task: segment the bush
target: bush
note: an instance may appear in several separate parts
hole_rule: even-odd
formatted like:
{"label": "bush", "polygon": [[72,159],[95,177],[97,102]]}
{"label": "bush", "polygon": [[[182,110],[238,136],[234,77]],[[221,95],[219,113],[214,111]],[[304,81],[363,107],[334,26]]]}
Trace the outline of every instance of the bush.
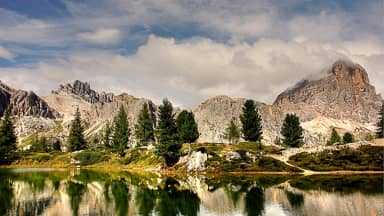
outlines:
{"label": "bush", "polygon": [[344,144],[353,143],[355,140],[354,135],[348,132],[344,134],[343,138],[343,142]]}
{"label": "bush", "polygon": [[108,156],[103,154],[99,152],[84,151],[79,153],[78,153],[74,158],[79,161],[80,161],[80,164],[86,166],[86,165],[90,165],[108,160],[109,159]]}
{"label": "bush", "polygon": [[33,156],[32,155],[32,160],[39,161],[39,162],[42,161],[47,161],[51,159],[52,158],[51,155],[47,154],[37,154]]}

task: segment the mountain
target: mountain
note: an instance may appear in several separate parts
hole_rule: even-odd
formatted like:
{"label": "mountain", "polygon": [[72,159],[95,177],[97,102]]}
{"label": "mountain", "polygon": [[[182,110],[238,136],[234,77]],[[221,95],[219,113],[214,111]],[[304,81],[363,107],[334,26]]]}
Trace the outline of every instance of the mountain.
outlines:
{"label": "mountain", "polygon": [[375,121],[377,117],[377,112],[381,104],[382,97],[376,94],[374,86],[370,85],[367,73],[364,68],[359,65],[344,61],[337,61],[328,72],[327,76],[318,80],[305,80],[299,83],[293,88],[287,90],[280,94],[275,101],[274,105],[278,106],[286,112],[293,112],[299,114],[303,121],[308,121],[320,116],[338,119],[346,119],[353,120],[358,122],[367,123]]}
{"label": "mountain", "polygon": [[41,98],[31,91],[27,92],[27,91],[13,89],[0,81],[0,116],[2,116],[4,111],[6,107],[10,105],[12,114],[18,116],[30,116],[48,118],[52,119],[56,118],[60,116],[58,112],[48,106],[48,104]]}
{"label": "mountain", "polygon": [[[342,133],[349,131],[359,136],[363,136],[374,131],[373,123],[377,121],[377,114],[381,106],[382,100],[381,96],[376,93],[375,89],[369,82],[368,75],[364,68],[359,65],[344,61],[337,61],[333,65],[325,74],[322,78],[314,80],[304,80],[298,83],[293,87],[280,94],[272,105],[269,105],[255,101],[262,117],[263,121],[263,132],[264,142],[268,143],[272,143],[280,137],[280,129],[287,113],[295,113],[299,116],[305,131],[305,141],[307,145],[325,144],[332,127],[336,128]],[[240,125],[239,117],[241,113],[241,107],[246,99],[235,99],[224,96],[219,96],[205,101],[193,110],[199,126],[200,135],[199,142],[223,142],[223,134],[230,121],[233,119]]]}
{"label": "mountain", "polygon": [[[264,144],[273,144],[280,136],[280,129],[287,113],[296,113],[300,118],[304,131],[305,141],[307,146],[325,144],[332,127],[337,128],[340,133],[353,132],[358,138],[374,132],[374,124],[377,120],[377,115],[382,102],[381,96],[377,94],[374,87],[370,84],[367,72],[360,65],[345,61],[337,61],[324,73],[320,73],[321,77],[303,80],[291,88],[281,93],[271,105],[255,101],[262,117]],[[61,125],[62,131],[60,137],[64,139],[77,106],[82,114],[87,137],[100,138],[106,123],[111,122],[121,106],[127,108],[130,126],[133,131],[138,115],[144,103],[148,104],[155,123],[157,114],[157,105],[148,99],[135,97],[127,94],[115,95],[111,93],[99,92],[93,89],[89,83],[76,80],[74,83],[61,85],[50,94],[42,98],[33,93],[20,90],[15,90],[0,82],[0,115],[7,105],[11,105],[13,114],[23,117],[15,125],[20,138],[37,131],[48,131],[57,128],[57,124]],[[221,143],[226,142],[223,137],[224,132],[230,121],[235,120],[240,127],[239,118],[245,98],[231,98],[227,96],[217,96],[207,100],[191,110],[194,114],[197,122],[200,134],[198,142],[204,142]],[[175,115],[179,112],[180,108],[175,108]],[[315,77],[320,77],[317,73]]]}

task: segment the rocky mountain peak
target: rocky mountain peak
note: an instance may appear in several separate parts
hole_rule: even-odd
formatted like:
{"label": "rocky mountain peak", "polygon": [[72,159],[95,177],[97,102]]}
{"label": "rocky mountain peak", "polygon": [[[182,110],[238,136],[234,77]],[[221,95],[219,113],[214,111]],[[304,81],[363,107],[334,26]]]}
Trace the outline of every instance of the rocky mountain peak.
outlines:
{"label": "rocky mountain peak", "polygon": [[317,80],[307,80],[299,82],[295,87],[287,90],[280,94],[273,104],[280,107],[287,112],[294,112],[299,114],[301,118],[305,121],[311,120],[319,116],[322,116],[337,119],[348,119],[360,122],[372,122],[376,120],[377,116],[377,111],[380,106],[381,100],[381,96],[377,94],[374,87],[369,82],[368,74],[364,68],[357,64],[345,61],[336,61],[333,65],[327,76]]}
{"label": "rocky mountain peak", "polygon": [[70,95],[77,98],[84,100],[87,102],[92,104],[101,102],[102,103],[109,103],[113,101],[114,101],[115,96],[111,93],[104,93],[106,92],[99,93],[92,89],[89,82],[84,82],[77,80],[72,84],[68,83],[64,85],[60,85],[59,89],[55,91],[52,91],[53,94],[64,95]]}
{"label": "rocky mountain peak", "polygon": [[56,111],[49,107],[47,103],[33,92],[31,91],[16,90],[12,88],[1,82],[0,83],[0,116],[2,116],[4,111],[7,106],[11,106],[11,111],[13,115],[22,116],[31,116],[49,118],[55,118],[60,116]]}

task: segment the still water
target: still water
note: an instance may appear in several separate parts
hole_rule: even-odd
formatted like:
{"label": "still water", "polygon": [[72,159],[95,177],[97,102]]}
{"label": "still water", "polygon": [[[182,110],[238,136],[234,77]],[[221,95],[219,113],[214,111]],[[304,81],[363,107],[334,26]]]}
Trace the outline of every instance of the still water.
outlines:
{"label": "still water", "polygon": [[275,216],[284,215],[349,215],[359,215],[363,216],[378,215],[384,215],[384,198],[383,175],[337,175],[327,176],[323,175],[313,176],[269,175],[231,175],[187,176],[183,175],[169,176],[146,173],[112,172],[100,172],[81,170],[23,169],[0,170],[0,215],[119,215],[159,215],[163,216],[182,215],[190,216],[201,215],[223,216],[228,215],[271,215]]}

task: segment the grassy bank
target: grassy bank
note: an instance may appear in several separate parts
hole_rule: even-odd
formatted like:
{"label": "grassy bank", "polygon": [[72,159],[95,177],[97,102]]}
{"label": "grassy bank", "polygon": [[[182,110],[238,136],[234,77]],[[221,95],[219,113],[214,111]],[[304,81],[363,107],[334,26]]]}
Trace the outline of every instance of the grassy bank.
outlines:
{"label": "grassy bank", "polygon": [[303,168],[316,171],[339,171],[343,170],[358,171],[384,171],[384,147],[380,146],[369,146],[362,146],[356,149],[349,148],[345,147],[337,150],[326,150],[322,152],[316,153],[308,153],[304,152],[290,157],[288,162],[290,163]]}

